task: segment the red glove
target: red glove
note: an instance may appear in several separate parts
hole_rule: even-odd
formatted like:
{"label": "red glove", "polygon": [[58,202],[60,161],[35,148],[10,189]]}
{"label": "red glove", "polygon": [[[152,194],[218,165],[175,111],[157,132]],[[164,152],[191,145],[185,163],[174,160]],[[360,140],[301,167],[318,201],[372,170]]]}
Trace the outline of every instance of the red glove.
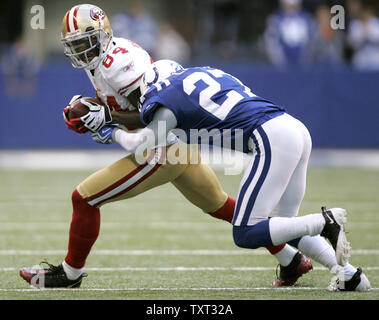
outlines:
{"label": "red glove", "polygon": [[79,118],[70,118],[70,111],[69,106],[68,106],[64,108],[63,115],[65,123],[68,129],[72,130],[78,133],[79,134],[83,134],[89,131],[89,130],[84,124],[84,123],[79,116]]}

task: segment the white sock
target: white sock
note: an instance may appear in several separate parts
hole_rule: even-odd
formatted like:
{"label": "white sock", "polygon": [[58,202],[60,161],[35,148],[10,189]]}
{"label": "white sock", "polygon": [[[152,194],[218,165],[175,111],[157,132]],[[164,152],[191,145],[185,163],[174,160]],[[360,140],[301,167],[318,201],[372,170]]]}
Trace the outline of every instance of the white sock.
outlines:
{"label": "white sock", "polygon": [[331,271],[333,267],[337,265],[336,255],[334,250],[332,246],[322,237],[319,235],[314,236],[303,236],[300,240],[298,245],[298,249],[308,257],[316,261],[326,267]]}
{"label": "white sock", "polygon": [[315,235],[320,234],[325,224],[325,220],[322,214],[309,214],[304,216],[287,218],[288,217],[275,217],[271,218],[269,222],[270,234],[272,242],[275,245],[308,235],[312,236]]}
{"label": "white sock", "polygon": [[293,258],[298,251],[293,248],[287,244],[277,253],[273,255],[277,258],[277,259],[280,265],[284,267],[289,265],[291,262]]}
{"label": "white sock", "polygon": [[317,235],[318,236],[305,236],[301,238],[298,245],[298,249],[310,258],[316,261],[329,269],[333,274],[338,276],[345,281],[350,280],[352,276],[357,272],[357,268],[348,263],[344,266],[338,265],[336,258],[335,252],[332,246],[321,236]]}
{"label": "white sock", "polygon": [[62,265],[64,270],[66,274],[68,279],[73,280],[77,279],[83,272],[83,268],[74,268],[69,265],[64,261],[63,260]]}

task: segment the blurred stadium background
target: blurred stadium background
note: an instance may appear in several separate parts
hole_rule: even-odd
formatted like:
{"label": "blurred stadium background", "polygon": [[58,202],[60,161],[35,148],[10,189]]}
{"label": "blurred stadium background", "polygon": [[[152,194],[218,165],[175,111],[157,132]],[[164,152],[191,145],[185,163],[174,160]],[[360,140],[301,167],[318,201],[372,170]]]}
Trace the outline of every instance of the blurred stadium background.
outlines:
{"label": "blurred stadium background", "polygon": [[[339,179],[341,186],[346,181],[347,189],[338,191],[330,201],[346,201],[358,211],[358,204],[365,203],[370,214],[366,216],[371,229],[361,229],[372,236],[358,248],[374,249],[377,242],[377,200],[373,197],[378,190],[379,154],[379,106],[378,102],[379,66],[379,2],[375,0],[282,0],[259,1],[255,0],[148,0],[142,1],[94,0],[89,2],[100,6],[110,18],[115,36],[126,37],[138,43],[150,53],[154,60],[169,58],[181,62],[184,66],[207,65],[220,68],[238,77],[257,94],[285,106],[288,111],[306,124],[312,136],[314,149],[311,158],[311,168],[327,168],[326,171],[311,171],[311,180],[320,183],[313,190],[318,192],[314,203],[322,198],[323,185],[330,183],[328,177]],[[88,135],[80,136],[66,129],[61,112],[73,95],[94,96],[94,91],[84,72],[73,69],[63,54],[60,38],[61,21],[66,11],[79,2],[72,0],[61,1],[55,0],[1,0],[0,5],[0,107],[0,179],[3,193],[0,199],[0,218],[5,224],[4,230],[12,231],[12,223],[26,219],[17,210],[10,207],[13,202],[29,206],[27,222],[33,223],[34,207],[49,212],[53,210],[70,210],[69,196],[71,188],[91,171],[105,166],[120,158],[123,153],[118,145],[105,146],[96,144]],[[334,5],[342,5],[345,11],[345,25],[343,30],[334,30],[330,24],[332,16],[329,9]],[[65,249],[69,214],[50,216],[51,221],[65,221],[58,229],[63,233],[58,249]],[[44,29],[32,29],[31,20],[37,14],[30,9],[37,4],[44,8]],[[235,195],[238,185],[238,178],[221,178],[230,194]],[[42,206],[43,196],[37,194],[38,189],[47,192],[57,187],[57,192],[49,200],[46,207]],[[25,242],[4,240],[0,249],[21,249]],[[355,183],[360,177],[368,192],[354,199]],[[51,201],[58,197],[66,202],[61,209]],[[1,267],[17,266],[21,261],[9,260]],[[43,239],[32,238],[40,246],[49,250]],[[54,170],[50,181],[49,173],[43,174],[31,170]],[[19,189],[31,196],[24,198],[15,196]],[[376,270],[378,261],[375,256],[372,267]],[[333,172],[343,167],[354,170]],[[67,174],[60,174],[55,170],[67,170]],[[14,233],[19,239],[24,239],[20,233]],[[130,202],[137,204],[143,212],[142,203]],[[359,173],[361,169],[367,170],[363,176]],[[218,163],[213,165],[217,169],[223,166]],[[56,180],[63,184],[58,189]],[[159,195],[152,193],[156,202]],[[67,183],[69,178],[73,179],[72,185]],[[307,202],[305,207],[314,210]],[[85,170],[75,174],[73,170]],[[162,203],[166,211],[171,209]],[[115,249],[119,241],[114,239]],[[16,239],[9,234],[7,239]],[[40,214],[36,221],[43,219]]]}
{"label": "blurred stadium background", "polygon": [[[177,60],[186,66],[207,65],[218,67],[238,77],[257,94],[283,105],[307,125],[312,135],[315,151],[312,158],[315,164],[367,165],[378,167],[379,163],[375,149],[379,148],[377,88],[379,81],[379,5],[377,1],[341,0],[298,0],[276,1],[211,0],[107,1],[92,1],[107,12],[115,35],[126,37],[142,45],[154,59],[169,58]],[[94,91],[84,72],[73,69],[63,54],[59,39],[62,17],[77,1],[38,1],[44,10],[44,29],[32,29],[31,22],[36,13],[31,10],[35,1],[5,0],[0,5],[3,15],[0,28],[0,87],[1,107],[4,113],[0,120],[0,167],[14,167],[20,165],[39,166],[40,161],[34,162],[30,159],[36,149],[46,151],[36,159],[52,155],[45,150],[73,149],[77,150],[90,149],[104,150],[104,146],[97,145],[87,137],[79,137],[65,128],[62,118],[61,111],[72,95],[79,93],[85,96],[94,96]],[[330,23],[331,15],[330,8],[334,5],[342,5],[345,12],[344,30],[332,30]],[[52,166],[69,165],[67,161],[47,161]],[[117,151],[117,145],[106,148]],[[334,149],[340,152],[324,152]],[[322,153],[316,150],[325,149]]]}
{"label": "blurred stadium background", "polygon": [[[377,86],[379,82],[379,3],[375,1],[348,0],[344,1],[300,0],[276,1],[211,0],[107,1],[92,1],[107,12],[115,35],[127,37],[143,46],[155,60],[162,58],[170,58],[180,61],[184,66],[207,65],[218,67],[238,77],[256,93],[284,106],[307,125],[312,135],[314,148],[358,149],[372,149],[365,152],[360,150],[358,158],[351,158],[353,162],[373,155],[373,150],[379,147],[378,119],[379,115]],[[38,1],[44,8],[45,24],[43,29],[32,29],[31,20],[37,14],[30,11],[35,1],[6,0],[1,2],[0,43],[1,52],[0,93],[3,115],[0,119],[0,133],[1,165],[4,165],[4,150],[65,149],[105,149],[85,137],[79,137],[66,129],[62,120],[61,110],[68,102],[72,95],[79,93],[85,96],[94,96],[94,91],[84,72],[73,69],[63,54],[59,39],[62,16],[78,1]],[[345,30],[333,30],[330,26],[330,5],[341,4],[345,9]],[[348,157],[341,157],[346,162]]]}
{"label": "blurred stadium background", "polygon": [[[155,1],[92,1],[105,10],[110,18],[115,34],[129,38],[148,50],[153,59],[170,58],[177,60],[185,66],[200,65],[211,65],[222,69],[238,77],[256,93],[284,106],[307,125],[312,135],[314,148],[333,148],[342,149],[367,148],[374,149],[379,147],[378,119],[379,115],[377,86],[379,82],[379,2],[352,0],[344,1],[298,0],[276,1],[211,0],[207,1],[188,0],[180,1],[165,0]],[[63,54],[59,39],[62,16],[78,1],[38,1],[44,7],[45,19],[44,29],[33,29],[30,22],[35,14],[30,11],[35,1],[5,0],[0,3],[2,15],[0,31],[1,64],[0,81],[0,93],[2,110],[7,110],[0,120],[0,148],[18,150],[71,148],[78,149],[105,149],[84,137],[80,137],[65,129],[60,110],[66,105],[73,94],[94,95],[94,91],[84,72],[73,69]],[[330,26],[330,5],[339,4],[345,8],[345,30],[333,30]]]}

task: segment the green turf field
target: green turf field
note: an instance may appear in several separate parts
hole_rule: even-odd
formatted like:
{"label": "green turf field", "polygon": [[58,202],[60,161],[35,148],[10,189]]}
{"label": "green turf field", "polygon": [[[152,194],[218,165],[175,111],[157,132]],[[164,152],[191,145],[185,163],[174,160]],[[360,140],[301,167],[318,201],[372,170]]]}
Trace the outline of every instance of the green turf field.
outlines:
{"label": "green turf field", "polygon": [[[88,277],[84,279],[80,289],[45,290],[32,289],[18,274],[19,267],[34,265],[45,259],[54,264],[59,264],[65,256],[71,212],[71,191],[90,172],[0,171],[0,299],[227,299],[379,299],[379,171],[343,169],[309,169],[307,193],[301,208],[301,214],[319,212],[321,205],[345,207],[348,211],[348,236],[353,249],[351,263],[362,267],[371,282],[372,291],[364,293],[330,293],[326,289],[332,275],[314,261],[315,270],[300,278],[296,286],[288,289],[272,289],[269,284],[275,277],[276,260],[263,249],[252,251],[237,248],[232,241],[231,225],[207,216],[187,202],[181,194],[169,183],[130,200],[103,206],[101,233],[87,261],[86,270]],[[240,177],[218,175],[224,188],[231,196],[236,196]]]}

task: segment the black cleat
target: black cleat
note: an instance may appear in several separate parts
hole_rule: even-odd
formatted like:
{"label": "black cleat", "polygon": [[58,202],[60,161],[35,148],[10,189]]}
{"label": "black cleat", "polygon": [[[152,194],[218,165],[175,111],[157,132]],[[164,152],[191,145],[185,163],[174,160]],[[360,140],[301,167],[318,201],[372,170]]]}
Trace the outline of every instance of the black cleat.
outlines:
{"label": "black cleat", "polygon": [[277,273],[277,279],[272,282],[272,286],[277,287],[288,286],[292,286],[297,282],[298,278],[312,270],[313,268],[312,264],[309,258],[299,252],[297,252],[289,265],[284,267],[279,264],[280,270],[279,276]]}
{"label": "black cleat", "polygon": [[28,268],[24,268],[20,269],[20,276],[27,282],[35,287],[40,288],[79,288],[81,284],[83,277],[87,277],[87,273],[84,273],[76,279],[72,280],[68,279],[66,274],[63,268],[62,264],[55,266],[44,261],[40,264],[47,264],[49,268],[39,268],[40,266]]}
{"label": "black cleat", "polygon": [[322,213],[324,217],[325,221],[325,225],[320,235],[328,239],[330,243],[335,251],[338,264],[342,266],[345,266],[350,256],[349,251],[351,248],[349,243],[346,238],[344,230],[344,226],[347,220],[346,217],[346,210],[341,208],[333,208],[326,211],[326,207],[322,207]]}

